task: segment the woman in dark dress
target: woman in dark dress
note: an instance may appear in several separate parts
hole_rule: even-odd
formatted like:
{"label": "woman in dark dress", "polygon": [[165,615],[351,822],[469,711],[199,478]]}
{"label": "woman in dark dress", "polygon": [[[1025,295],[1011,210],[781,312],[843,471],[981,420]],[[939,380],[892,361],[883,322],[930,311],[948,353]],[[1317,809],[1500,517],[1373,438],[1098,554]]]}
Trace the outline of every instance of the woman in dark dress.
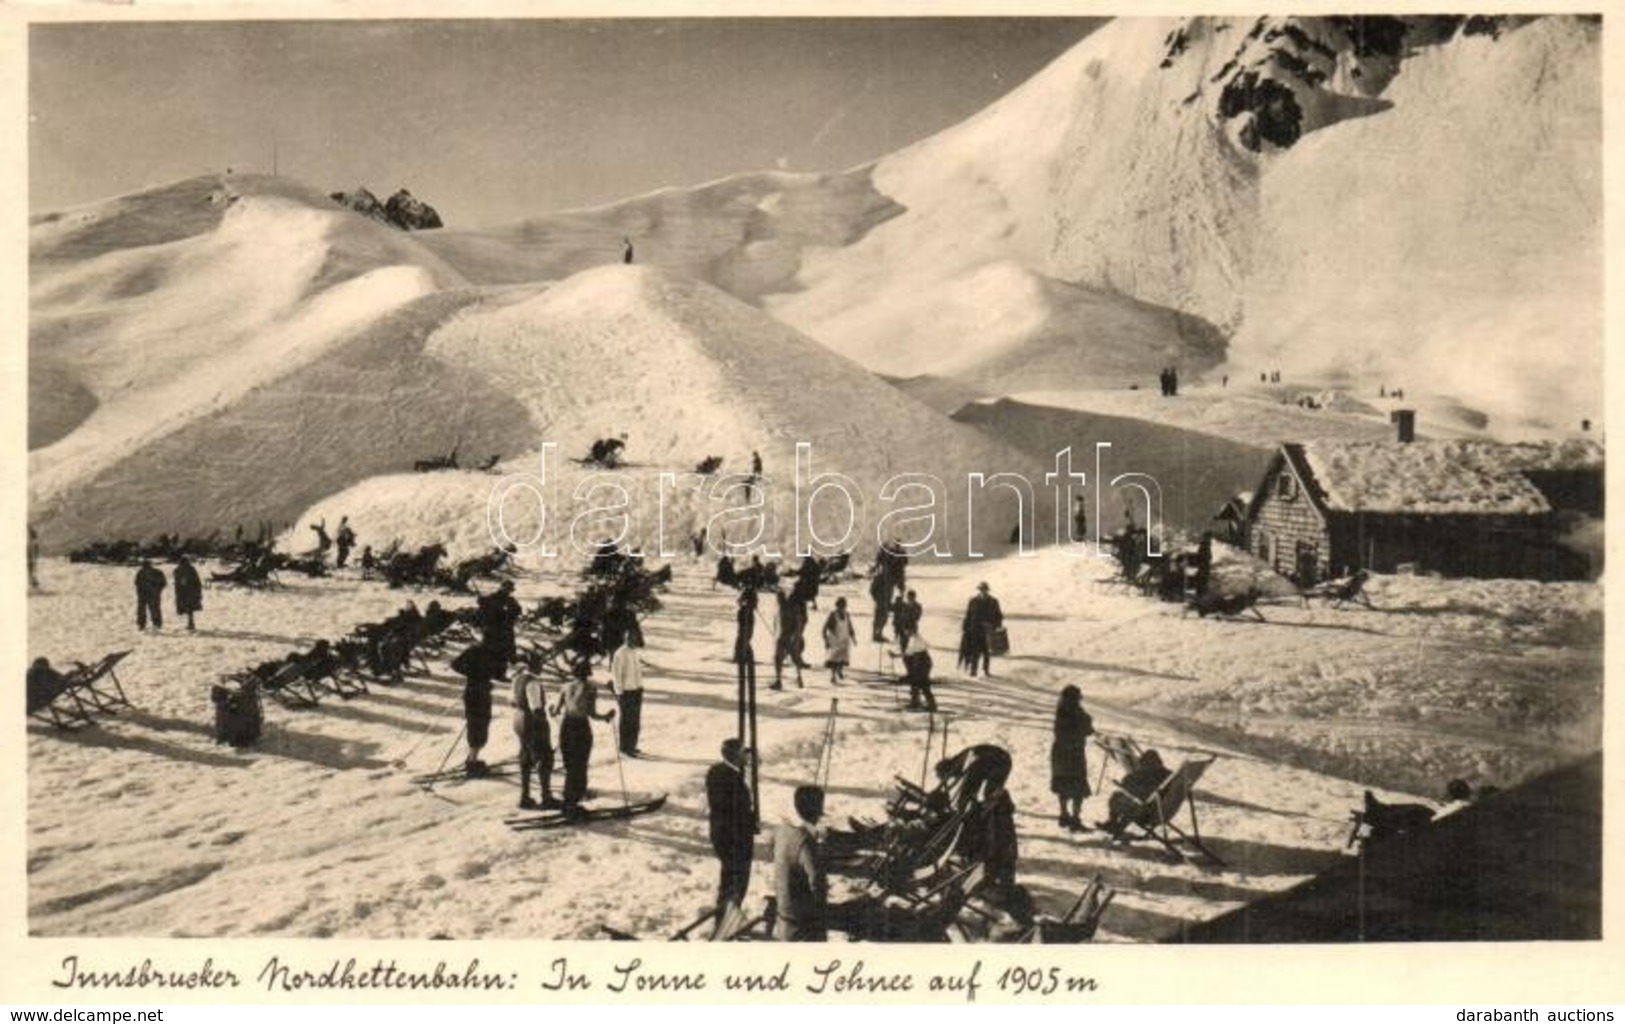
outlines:
{"label": "woman in dark dress", "polygon": [[1055,713],[1054,736],[1051,754],[1051,790],[1057,797],[1059,809],[1058,824],[1072,831],[1084,831],[1087,827],[1080,820],[1081,803],[1090,793],[1087,776],[1086,749],[1087,739],[1093,732],[1092,720],[1081,704],[1081,691],[1074,685],[1068,685],[1062,690]]}

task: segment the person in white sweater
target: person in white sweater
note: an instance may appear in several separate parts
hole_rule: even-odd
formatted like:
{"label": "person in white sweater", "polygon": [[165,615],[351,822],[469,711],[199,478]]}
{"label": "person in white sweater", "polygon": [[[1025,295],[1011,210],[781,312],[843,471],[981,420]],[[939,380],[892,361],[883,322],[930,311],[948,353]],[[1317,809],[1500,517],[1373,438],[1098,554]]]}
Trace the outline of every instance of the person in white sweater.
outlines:
{"label": "person in white sweater", "polygon": [[641,708],[643,697],[642,669],[639,649],[634,643],[634,636],[629,632],[612,656],[611,665],[612,688],[618,697],[620,716],[619,734],[621,751],[625,756],[640,757],[638,744],[641,725]]}

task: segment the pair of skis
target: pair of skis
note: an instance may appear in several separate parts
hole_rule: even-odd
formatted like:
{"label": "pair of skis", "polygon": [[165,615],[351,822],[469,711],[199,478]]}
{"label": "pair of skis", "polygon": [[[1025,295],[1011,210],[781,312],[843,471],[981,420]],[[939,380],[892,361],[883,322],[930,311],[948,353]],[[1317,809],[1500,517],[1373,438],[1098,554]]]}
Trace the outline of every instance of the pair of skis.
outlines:
{"label": "pair of skis", "polygon": [[551,810],[513,816],[504,819],[504,823],[512,830],[523,832],[555,829],[569,826],[627,819],[658,811],[664,806],[667,798],[666,794],[660,794],[622,804],[582,808],[574,815],[567,815],[561,810]]}
{"label": "pair of skis", "polygon": [[414,784],[425,787],[487,779],[515,777],[519,772],[518,760],[505,760],[488,764],[486,772],[475,775],[468,774],[465,767],[461,765],[415,776],[411,780]]}

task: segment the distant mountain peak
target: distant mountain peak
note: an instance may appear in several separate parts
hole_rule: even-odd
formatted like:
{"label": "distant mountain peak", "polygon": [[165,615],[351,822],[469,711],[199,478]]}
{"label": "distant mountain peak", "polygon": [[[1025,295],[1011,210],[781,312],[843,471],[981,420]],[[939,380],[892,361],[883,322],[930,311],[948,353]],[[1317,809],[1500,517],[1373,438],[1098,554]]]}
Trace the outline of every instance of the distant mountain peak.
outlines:
{"label": "distant mountain peak", "polygon": [[441,217],[433,207],[416,198],[405,188],[398,189],[387,201],[380,201],[374,193],[363,185],[350,192],[333,192],[329,197],[343,207],[403,231],[411,231],[442,228],[443,224]]}

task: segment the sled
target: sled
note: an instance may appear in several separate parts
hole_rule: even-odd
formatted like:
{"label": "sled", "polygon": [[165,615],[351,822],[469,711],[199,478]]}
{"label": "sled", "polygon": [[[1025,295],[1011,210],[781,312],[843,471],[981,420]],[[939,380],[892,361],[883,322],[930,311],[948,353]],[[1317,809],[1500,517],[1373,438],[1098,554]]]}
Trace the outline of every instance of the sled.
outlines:
{"label": "sled", "polygon": [[664,793],[654,797],[626,804],[584,808],[576,817],[568,817],[561,811],[549,811],[504,819],[504,824],[516,831],[535,831],[627,819],[660,810],[668,799]]}

